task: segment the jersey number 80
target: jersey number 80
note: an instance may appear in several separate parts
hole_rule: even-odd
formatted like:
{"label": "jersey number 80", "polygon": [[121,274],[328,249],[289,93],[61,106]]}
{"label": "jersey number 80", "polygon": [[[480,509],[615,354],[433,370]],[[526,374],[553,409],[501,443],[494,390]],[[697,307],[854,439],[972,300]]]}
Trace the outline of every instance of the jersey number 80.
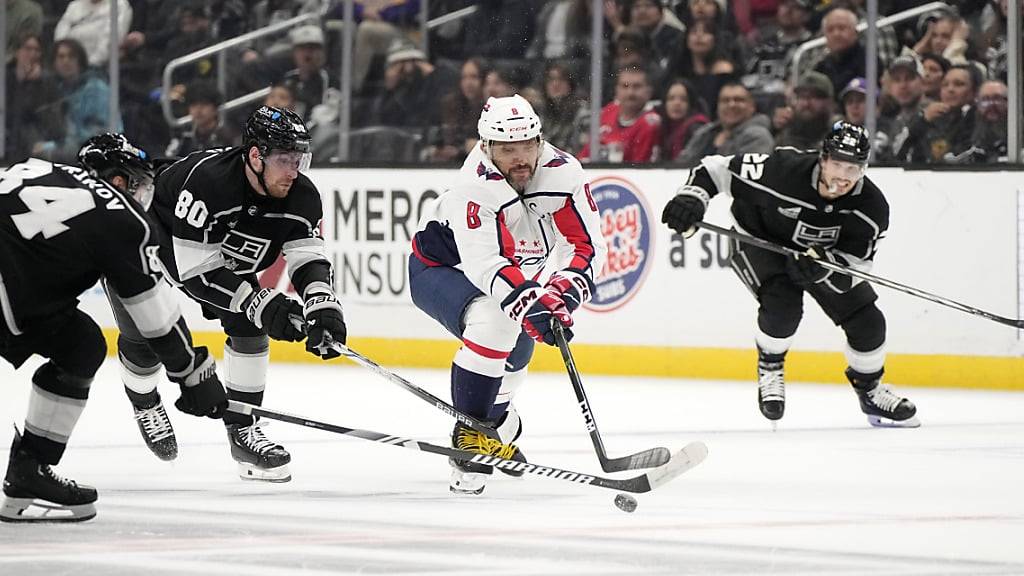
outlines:
{"label": "jersey number 80", "polygon": [[203,226],[208,216],[208,210],[204,201],[195,199],[193,195],[185,188],[179,194],[178,201],[175,206],[174,213],[177,218],[185,220],[189,224],[198,228]]}

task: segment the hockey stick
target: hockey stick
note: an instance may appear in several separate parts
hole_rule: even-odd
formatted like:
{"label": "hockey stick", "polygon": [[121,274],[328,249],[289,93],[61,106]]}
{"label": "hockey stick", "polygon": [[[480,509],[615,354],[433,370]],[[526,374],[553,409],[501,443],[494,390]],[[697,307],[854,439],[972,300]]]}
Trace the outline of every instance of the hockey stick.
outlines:
{"label": "hockey stick", "polygon": [[[1006,325],[1020,329],[1024,329],[1024,320],[1004,317],[940,296],[890,280],[835,263],[819,259],[817,263],[824,268],[880,285],[970,314],[982,317]],[[706,222],[698,222],[697,226],[744,243],[784,255],[801,256],[808,257],[805,253],[732,230],[723,228]]]}
{"label": "hockey stick", "polygon": [[341,426],[231,400],[229,400],[228,411],[238,414],[257,416],[371,441],[449,457],[460,461],[477,463],[578,484],[590,485],[620,491],[636,493],[646,493],[661,486],[701,463],[707,457],[707,447],[701,442],[691,443],[672,456],[666,463],[641,475],[626,479],[612,479],[580,473],[569,470],[520,462],[453,448],[440,446],[421,441],[384,434],[372,431]]}
{"label": "hockey stick", "polygon": [[616,472],[661,466],[670,460],[671,454],[667,448],[659,447],[649,449],[627,456],[616,458],[609,458],[605,450],[598,428],[596,420],[590,406],[572,355],[566,340],[562,324],[556,320],[552,319],[555,341],[560,351],[571,382],[589,434],[602,469],[606,472]]}
{"label": "hockey stick", "polygon": [[458,410],[453,406],[412,383],[404,378],[384,368],[372,360],[351,349],[346,345],[329,339],[327,345],[349,359],[360,365],[369,369],[390,382],[401,387],[469,427],[494,439],[500,440],[498,433],[491,427],[484,424],[479,420]]}

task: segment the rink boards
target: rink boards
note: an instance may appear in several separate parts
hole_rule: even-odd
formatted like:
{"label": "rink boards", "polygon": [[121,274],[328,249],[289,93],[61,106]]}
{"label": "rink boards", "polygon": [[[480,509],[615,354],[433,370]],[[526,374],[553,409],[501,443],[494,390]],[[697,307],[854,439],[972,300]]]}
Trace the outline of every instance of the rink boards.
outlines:
{"label": "rink boards", "polygon": [[[753,333],[757,304],[728,267],[728,242],[704,230],[684,243],[660,223],[660,210],[686,176],[686,170],[594,170],[588,171],[609,245],[609,262],[598,282],[596,301],[576,314],[574,353],[583,372],[711,379],[750,379],[754,373]],[[324,198],[324,235],[346,311],[352,346],[385,365],[447,367],[458,343],[410,303],[405,268],[422,203],[442,192],[452,179],[452,170],[388,169],[320,169],[311,172]],[[880,247],[872,273],[1006,317],[1021,317],[1020,195],[1024,189],[1020,172],[940,172],[871,169],[870,176],[886,194],[891,207],[891,226]],[[1024,390],[1024,348],[1016,329],[885,288],[878,288],[879,304],[889,321],[887,379],[895,384],[1011,389]],[[809,299],[786,370],[791,381],[843,382],[843,335]],[[190,302],[182,302],[198,340],[219,351],[224,339]],[[101,293],[95,290],[83,296],[83,305],[102,322],[114,350],[114,325]],[[275,361],[318,361],[299,346],[273,342],[272,357]],[[556,351],[538,349],[532,370],[564,370]],[[731,224],[726,196],[715,200],[706,219],[724,226]],[[263,284],[289,287],[281,265],[264,272]]]}

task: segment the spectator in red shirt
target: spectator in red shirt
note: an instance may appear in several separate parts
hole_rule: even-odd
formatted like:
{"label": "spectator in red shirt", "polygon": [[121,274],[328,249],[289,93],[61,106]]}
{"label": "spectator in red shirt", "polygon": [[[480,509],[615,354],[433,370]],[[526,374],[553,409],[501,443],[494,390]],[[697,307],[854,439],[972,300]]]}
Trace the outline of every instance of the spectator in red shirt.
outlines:
{"label": "spectator in red shirt", "polygon": [[[618,70],[614,101],[603,108],[600,117],[600,135],[601,153],[598,160],[616,163],[650,163],[658,160],[661,137],[661,118],[650,104],[652,89],[650,72],[646,67],[624,66]],[[580,153],[580,160],[591,160],[589,142]]]}

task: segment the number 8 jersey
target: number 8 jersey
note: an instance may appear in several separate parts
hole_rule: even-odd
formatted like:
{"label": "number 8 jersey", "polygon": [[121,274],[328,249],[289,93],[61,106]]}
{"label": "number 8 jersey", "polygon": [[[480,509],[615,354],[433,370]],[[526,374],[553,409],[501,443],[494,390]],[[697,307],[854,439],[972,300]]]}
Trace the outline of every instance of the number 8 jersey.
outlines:
{"label": "number 8 jersey", "polygon": [[571,268],[595,280],[603,266],[607,249],[601,230],[599,212],[590,192],[583,169],[576,159],[545,142],[542,146],[536,171],[526,190],[520,195],[508,183],[483,152],[479,143],[468,156],[454,185],[424,209],[418,231],[412,240],[415,257],[428,266],[449,266],[461,270],[476,287],[500,302],[524,281],[537,279],[551,256],[555,258],[554,269]]}

